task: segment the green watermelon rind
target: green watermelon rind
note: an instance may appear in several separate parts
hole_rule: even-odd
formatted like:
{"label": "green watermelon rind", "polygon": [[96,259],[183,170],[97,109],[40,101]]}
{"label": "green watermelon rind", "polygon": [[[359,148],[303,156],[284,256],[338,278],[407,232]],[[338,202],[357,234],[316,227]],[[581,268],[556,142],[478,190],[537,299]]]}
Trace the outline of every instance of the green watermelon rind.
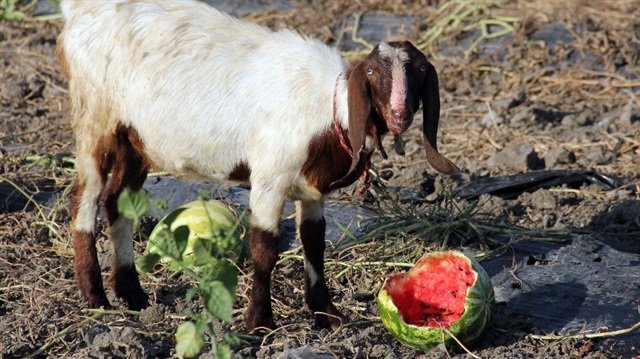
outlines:
{"label": "green watermelon rind", "polygon": [[[461,318],[452,324],[448,329],[463,345],[468,346],[477,341],[489,324],[493,313],[495,302],[495,294],[488,274],[476,260],[457,251],[427,253],[425,256],[434,256],[453,255],[467,259],[470,263],[476,278],[475,284],[467,290],[467,296],[465,304],[465,310]],[[381,319],[384,325],[394,337],[402,343],[422,351],[426,351],[433,348],[442,343],[448,348],[454,349],[459,348],[458,342],[439,327],[419,327],[405,323],[400,316],[398,310],[384,287],[378,294],[378,308]]]}
{"label": "green watermelon rind", "polygon": [[[181,226],[185,225],[189,227],[190,231],[187,247],[183,254],[185,263],[190,263],[191,249],[198,238],[209,240],[213,240],[212,226],[218,228],[229,229],[236,227],[233,235],[239,238],[243,225],[237,225],[238,218],[236,213],[226,203],[216,200],[198,200],[183,205],[173,210],[162,218],[150,234],[146,249],[150,253],[156,253],[162,255],[161,251],[156,247],[156,239],[162,229],[168,229],[172,231]],[[179,267],[168,257],[162,256],[161,262],[170,263],[169,268],[174,269]],[[240,255],[241,247],[242,243],[238,242],[238,247],[234,251],[236,255]]]}

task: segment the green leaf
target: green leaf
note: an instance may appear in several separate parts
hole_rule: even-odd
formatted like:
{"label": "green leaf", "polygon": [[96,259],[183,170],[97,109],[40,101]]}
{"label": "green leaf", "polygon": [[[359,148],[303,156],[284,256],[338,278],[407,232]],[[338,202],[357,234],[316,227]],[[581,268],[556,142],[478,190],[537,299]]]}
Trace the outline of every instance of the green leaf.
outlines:
{"label": "green leaf", "polygon": [[222,338],[224,343],[228,345],[237,345],[241,344],[241,340],[239,336],[235,333],[231,332],[227,333]]}
{"label": "green leaf", "polygon": [[225,287],[231,295],[235,297],[236,290],[238,282],[238,276],[237,269],[232,263],[225,259],[221,259],[223,260],[218,260],[215,271],[213,279],[221,282]]}
{"label": "green leaf", "polygon": [[193,246],[193,250],[194,256],[193,265],[198,267],[203,266],[209,263],[212,259],[210,245],[211,247],[211,242],[208,240],[204,240],[200,238],[196,238],[195,242]]}
{"label": "green leaf", "polygon": [[205,191],[198,191],[198,199],[201,201],[207,201],[211,199],[210,193],[209,193]]}
{"label": "green leaf", "polygon": [[161,256],[156,253],[152,253],[139,257],[136,261],[136,265],[139,271],[146,273],[153,271],[154,266],[161,260]]}
{"label": "green leaf", "polygon": [[231,351],[229,346],[225,344],[219,343],[217,344],[216,345],[216,358],[219,359],[230,359],[231,357]]}
{"label": "green leaf", "polygon": [[20,21],[24,18],[24,13],[20,11],[15,9],[16,0],[8,0],[6,1],[0,1],[0,19]]}
{"label": "green leaf", "polygon": [[185,322],[179,326],[175,335],[176,339],[176,354],[180,357],[190,358],[199,354],[204,346],[204,340],[202,334],[198,332],[196,325],[192,322]]}
{"label": "green leaf", "polygon": [[334,218],[333,221],[336,226],[348,237],[353,240],[357,241],[358,239],[346,228]]}
{"label": "green leaf", "polygon": [[196,324],[195,322],[196,329],[198,332],[203,334],[206,332],[208,324],[212,323],[213,321],[211,317],[207,315],[201,314],[197,316]]}
{"label": "green leaf", "polygon": [[133,192],[127,189],[126,189],[119,195],[117,204],[119,213],[126,218],[136,221],[141,217],[145,215],[149,212],[150,205],[147,196],[141,191]]}
{"label": "green leaf", "polygon": [[191,289],[187,290],[185,297],[185,302],[188,303],[192,300],[195,295],[199,293],[199,288],[189,288]]}
{"label": "green leaf", "polygon": [[[185,225],[186,226],[181,226],[172,231],[170,236],[164,240],[160,239],[156,245],[161,249],[166,252],[166,255],[172,258],[177,261],[182,261],[183,257],[182,256],[185,250],[190,232],[189,228]],[[163,231],[160,234],[164,235]]]}
{"label": "green leaf", "polygon": [[184,225],[176,228],[173,232],[175,243],[180,254],[184,253],[185,250],[187,246],[190,233],[190,230],[188,226]]}
{"label": "green leaf", "polygon": [[167,201],[163,199],[154,199],[151,201],[153,201],[152,205],[159,210],[164,211],[168,210],[169,209]]}
{"label": "green leaf", "polygon": [[201,286],[204,296],[205,303],[204,304],[206,309],[212,314],[223,321],[228,322],[232,322],[233,297],[223,283],[219,281],[215,281],[208,283],[202,283]]}

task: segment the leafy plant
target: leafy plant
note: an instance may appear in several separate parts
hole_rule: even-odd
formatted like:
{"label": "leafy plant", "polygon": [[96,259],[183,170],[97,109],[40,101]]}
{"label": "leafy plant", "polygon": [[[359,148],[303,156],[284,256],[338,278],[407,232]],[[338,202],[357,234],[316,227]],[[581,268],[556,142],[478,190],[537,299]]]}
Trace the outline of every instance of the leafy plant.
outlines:
{"label": "leafy plant", "polygon": [[32,12],[33,8],[38,4],[38,0],[26,0],[21,2],[17,0],[0,0],[0,20],[14,21],[31,20],[38,20],[43,21],[56,19],[61,17],[59,2],[59,0],[47,0],[47,1],[53,9],[51,11],[41,15],[33,16],[28,14]]}
{"label": "leafy plant", "polygon": [[[232,321],[232,312],[238,280],[237,268],[230,258],[238,258],[228,250],[238,247],[239,238],[235,234],[242,221],[238,221],[234,227],[229,229],[213,228],[214,224],[209,214],[213,239],[196,238],[191,259],[183,257],[189,239],[190,229],[185,225],[172,229],[164,227],[157,236],[154,244],[160,253],[153,253],[140,257],[137,261],[137,267],[143,272],[147,273],[152,271],[162,258],[170,258],[173,264],[169,269],[186,274],[195,280],[197,285],[188,291],[186,297],[187,303],[199,296],[203,309],[202,313],[197,313],[188,309],[184,312],[191,320],[180,325],[176,333],[176,352],[178,356],[187,358],[197,356],[206,344],[205,335],[208,328],[210,334],[212,351],[216,358],[231,358],[230,345],[239,340],[234,333],[225,333],[220,340],[216,340],[214,325],[218,320],[228,323]],[[119,196],[118,207],[120,214],[132,220],[137,231],[139,219],[149,211],[149,201],[142,192],[125,191]]]}
{"label": "leafy plant", "polygon": [[18,21],[24,19],[24,13],[16,9],[16,4],[17,0],[0,0],[0,19],[12,21],[13,20]]}

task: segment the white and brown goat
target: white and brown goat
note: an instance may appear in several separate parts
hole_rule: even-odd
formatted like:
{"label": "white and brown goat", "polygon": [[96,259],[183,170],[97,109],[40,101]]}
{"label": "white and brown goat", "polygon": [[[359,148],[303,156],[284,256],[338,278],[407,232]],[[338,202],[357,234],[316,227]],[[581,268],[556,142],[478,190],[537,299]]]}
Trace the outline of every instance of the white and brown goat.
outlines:
{"label": "white and brown goat", "polygon": [[451,174],[459,169],[437,151],[436,142],[440,106],[436,70],[410,42],[379,43],[363,61],[348,67],[335,49],[287,30],[276,31],[236,19],[194,0],[156,1],[152,0],[84,1],[63,0],[61,6],[66,23],[58,39],[57,54],[68,78],[77,155],[77,177],[71,193],[76,279],[81,293],[93,307],[108,306],[95,247],[95,223],[100,200],[105,212],[116,257],[108,283],[132,310],[149,305],[135,270],[131,222],[117,214],[117,197],[125,187],[140,191],[150,168],[171,172],[177,176],[250,182],[251,232],[250,248],[254,266],[253,285],[245,320],[247,328],[274,327],[270,291],[270,276],[277,259],[281,215],[286,198],[296,201],[298,233],[305,253],[305,298],[320,327],[338,326],[344,318],[330,300],[324,276],[325,224],[323,209],[325,196],[335,189],[348,186],[364,173],[373,150],[381,148],[381,137],[390,131],[396,136],[407,130],[422,100],[424,111],[424,142],[429,162],[439,172]]}

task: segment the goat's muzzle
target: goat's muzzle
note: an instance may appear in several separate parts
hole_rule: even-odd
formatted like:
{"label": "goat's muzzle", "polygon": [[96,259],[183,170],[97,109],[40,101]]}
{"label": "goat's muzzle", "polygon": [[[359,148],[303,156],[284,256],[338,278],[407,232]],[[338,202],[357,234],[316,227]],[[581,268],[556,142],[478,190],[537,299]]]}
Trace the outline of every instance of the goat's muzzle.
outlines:
{"label": "goat's muzzle", "polygon": [[408,128],[411,124],[413,120],[413,112],[406,109],[399,109],[397,110],[392,110],[390,118],[386,122],[389,129],[392,133],[398,135],[404,133]]}

